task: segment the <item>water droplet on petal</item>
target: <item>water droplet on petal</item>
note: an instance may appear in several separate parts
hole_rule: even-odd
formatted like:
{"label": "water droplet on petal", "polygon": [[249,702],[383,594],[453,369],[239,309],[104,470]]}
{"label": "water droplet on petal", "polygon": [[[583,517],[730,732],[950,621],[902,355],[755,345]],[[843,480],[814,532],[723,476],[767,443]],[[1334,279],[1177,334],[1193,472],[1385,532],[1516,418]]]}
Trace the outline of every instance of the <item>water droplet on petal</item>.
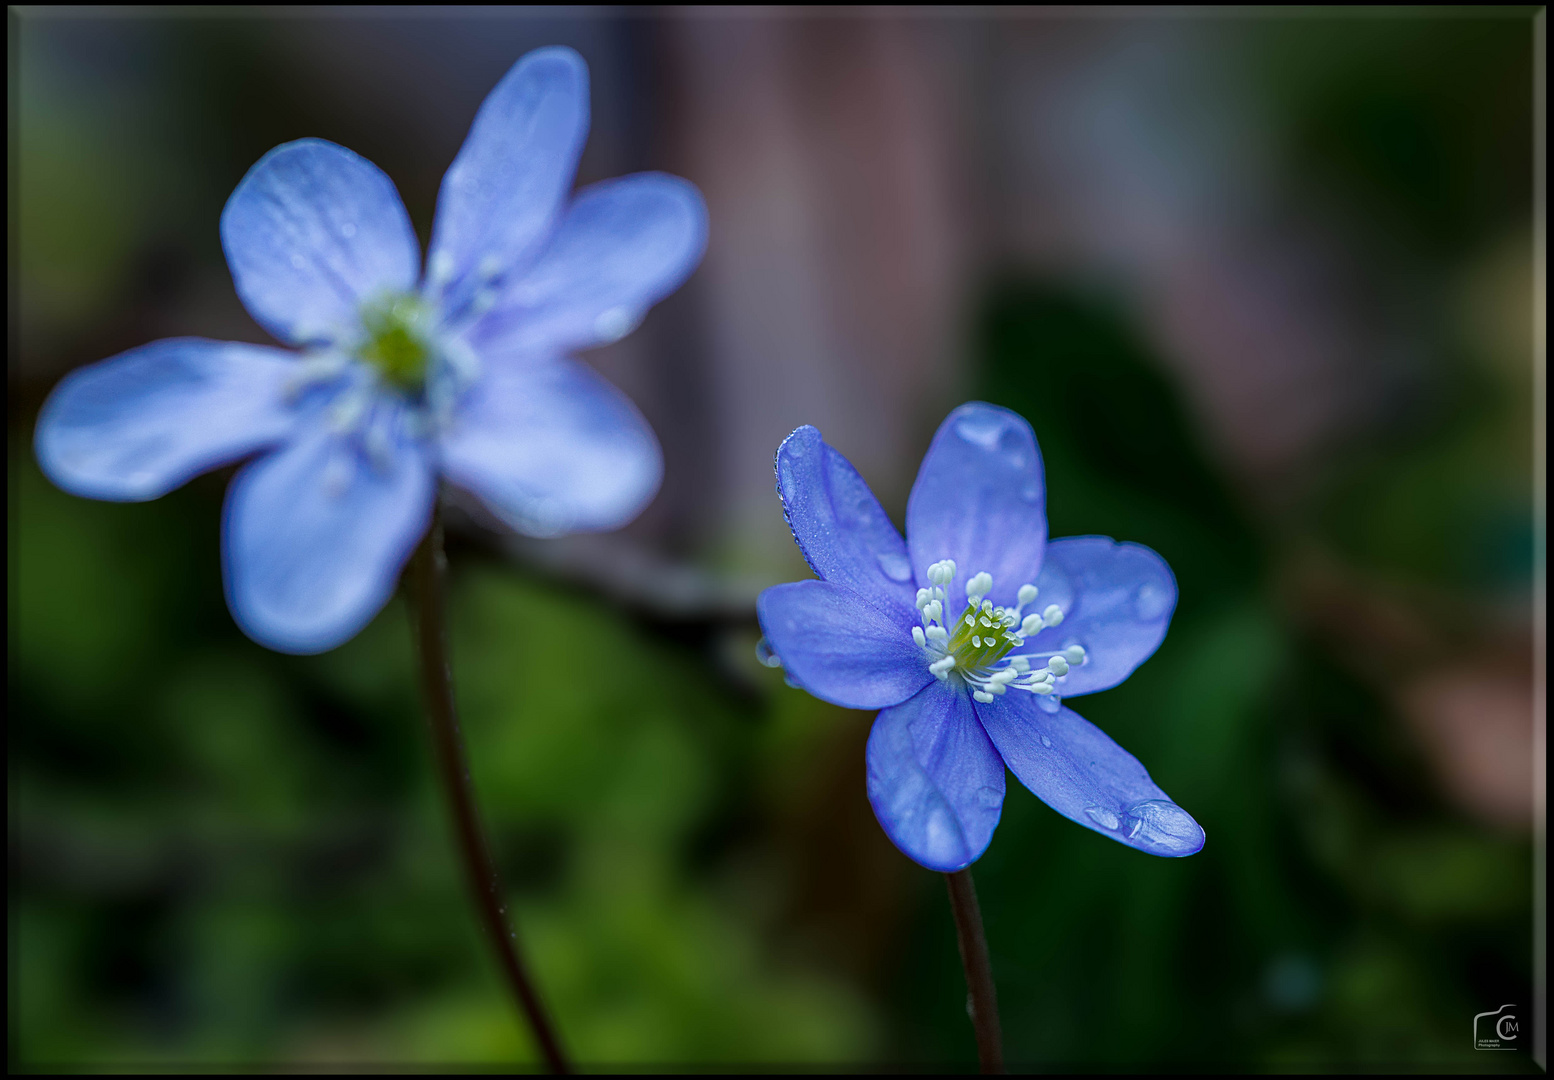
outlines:
{"label": "water droplet on petal", "polygon": [[1043,746],[1050,749],[1053,744],[1049,737],[1042,735],[1041,740]]}
{"label": "water droplet on petal", "polygon": [[924,841],[927,855],[936,861],[947,863],[956,861],[962,853],[962,841],[959,829],[947,808],[938,805],[929,814],[924,829]]}
{"label": "water droplet on petal", "polygon": [[1116,830],[1120,822],[1118,816],[1106,808],[1098,806],[1085,807],[1085,812],[1097,823],[1107,830]]}
{"label": "water droplet on petal", "polygon": [[1205,833],[1195,820],[1177,805],[1166,800],[1147,800],[1135,804],[1126,811],[1125,833],[1130,842],[1142,849],[1158,855],[1191,855],[1202,847]]}
{"label": "water droplet on petal", "polygon": [[996,414],[974,413],[961,418],[956,422],[955,431],[963,439],[992,452],[998,449],[999,443],[1007,424],[1005,418]]}
{"label": "water droplet on petal", "polygon": [[1147,584],[1140,587],[1135,594],[1134,601],[1135,610],[1139,618],[1146,621],[1152,621],[1161,617],[1169,608],[1171,600],[1169,593],[1165,590],[1153,585]]}
{"label": "water droplet on petal", "polygon": [[630,332],[635,326],[637,321],[635,315],[625,307],[614,307],[603,312],[595,319],[594,326],[595,333],[606,343],[618,340]]}
{"label": "water droplet on petal", "polygon": [[780,659],[764,635],[758,642],[755,649],[756,656],[759,662],[767,667],[778,668],[782,666]]}
{"label": "water droplet on petal", "polygon": [[990,786],[981,786],[977,792],[977,798],[981,807],[985,809],[998,809],[1002,804],[1004,796],[1003,792]]}
{"label": "water droplet on petal", "polygon": [[910,580],[912,576],[911,566],[909,561],[905,556],[894,553],[877,554],[877,560],[881,570],[888,579],[897,582],[905,582]]}

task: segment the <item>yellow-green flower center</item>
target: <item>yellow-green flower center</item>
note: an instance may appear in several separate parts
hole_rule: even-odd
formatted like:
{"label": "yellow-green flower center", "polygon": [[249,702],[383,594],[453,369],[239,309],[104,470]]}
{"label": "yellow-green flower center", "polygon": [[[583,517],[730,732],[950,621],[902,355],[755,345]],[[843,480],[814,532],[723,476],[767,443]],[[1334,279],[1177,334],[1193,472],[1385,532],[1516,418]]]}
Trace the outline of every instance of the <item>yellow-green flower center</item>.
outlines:
{"label": "yellow-green flower center", "polygon": [[[1057,680],[1063,678],[1072,666],[1085,662],[1085,649],[1076,643],[1063,649],[1010,655],[1011,650],[1025,644],[1027,638],[1064,621],[1062,609],[1053,603],[1039,614],[1022,615],[1023,609],[1036,601],[1039,590],[1030,582],[1019,587],[1016,607],[1004,608],[984,599],[994,586],[987,571],[976,573],[966,585],[967,604],[953,620],[944,620],[949,597],[947,587],[956,575],[955,561],[946,559],[927,567],[930,586],[918,589],[916,603],[923,625],[911,627],[913,640],[923,651],[930,671],[937,679],[966,684],[976,702],[989,703],[1012,687],[1045,696],[1057,693]],[[1045,666],[1032,664],[1045,659]]]}
{"label": "yellow-green flower center", "polygon": [[416,394],[422,390],[433,350],[426,335],[431,313],[426,304],[412,296],[399,296],[387,301],[370,304],[362,310],[362,323],[367,335],[357,354],[360,359],[376,368],[388,383]]}
{"label": "yellow-green flower center", "polygon": [[983,600],[980,607],[969,605],[955,623],[947,643],[947,653],[955,657],[957,669],[974,670],[988,667],[1001,659],[1022,640],[1012,632],[1013,620],[989,601]]}

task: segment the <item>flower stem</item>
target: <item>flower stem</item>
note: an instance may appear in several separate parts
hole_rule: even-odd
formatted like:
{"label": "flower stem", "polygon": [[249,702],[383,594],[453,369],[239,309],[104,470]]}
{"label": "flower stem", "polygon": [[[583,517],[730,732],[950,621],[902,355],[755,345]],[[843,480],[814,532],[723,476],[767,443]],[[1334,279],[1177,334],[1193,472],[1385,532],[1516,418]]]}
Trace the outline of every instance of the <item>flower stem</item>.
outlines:
{"label": "flower stem", "polygon": [[561,1075],[571,1071],[553,1029],[521,959],[517,937],[508,924],[501,887],[478,814],[466,756],[458,724],[447,652],[446,603],[446,563],[440,514],[434,511],[432,525],[413,557],[409,575],[414,614],[415,634],[426,708],[436,750],[438,770],[453,813],[457,837],[477,905],[505,975],[517,997],[550,1070]]}
{"label": "flower stem", "polygon": [[968,989],[967,1007],[974,1026],[981,1073],[1002,1075],[1005,1071],[995,990],[980,910],[970,868],[945,874],[957,931],[957,937]]}

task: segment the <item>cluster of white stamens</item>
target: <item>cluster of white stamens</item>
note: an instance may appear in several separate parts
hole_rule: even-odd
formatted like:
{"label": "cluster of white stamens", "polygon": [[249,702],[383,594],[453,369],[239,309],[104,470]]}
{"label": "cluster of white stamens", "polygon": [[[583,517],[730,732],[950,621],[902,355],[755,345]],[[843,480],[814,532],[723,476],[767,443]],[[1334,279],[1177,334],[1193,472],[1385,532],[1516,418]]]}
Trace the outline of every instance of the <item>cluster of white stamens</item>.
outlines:
{"label": "cluster of white stamens", "polygon": [[[975,700],[988,704],[1011,687],[1050,696],[1058,689],[1056,681],[1085,660],[1085,650],[1077,644],[1058,651],[1011,654],[1011,650],[1024,646],[1026,638],[1063,622],[1063,611],[1055,604],[1048,605],[1041,613],[1021,614],[1039,596],[1037,586],[1027,583],[1018,590],[1016,607],[997,607],[985,598],[994,585],[988,572],[979,572],[966,584],[967,607],[952,621],[945,618],[949,586],[958,572],[954,560],[943,560],[928,567],[929,586],[918,590],[916,601],[924,625],[912,627],[913,640],[929,657],[929,670],[940,680],[960,679],[970,687]],[[1045,661],[1038,667],[1033,661]]]}

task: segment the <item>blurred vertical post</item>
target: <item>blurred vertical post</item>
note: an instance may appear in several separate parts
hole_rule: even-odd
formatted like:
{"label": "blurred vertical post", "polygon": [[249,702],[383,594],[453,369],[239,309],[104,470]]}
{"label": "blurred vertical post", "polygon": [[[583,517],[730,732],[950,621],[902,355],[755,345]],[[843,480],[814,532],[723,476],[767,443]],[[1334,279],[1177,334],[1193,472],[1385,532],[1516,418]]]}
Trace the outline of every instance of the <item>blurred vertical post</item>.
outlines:
{"label": "blurred vertical post", "polygon": [[507,979],[518,999],[550,1071],[563,1075],[571,1071],[534,986],[523,965],[515,932],[509,926],[499,880],[478,815],[467,759],[457,721],[447,653],[446,602],[446,561],[440,512],[434,509],[432,524],[412,560],[410,576],[418,657],[427,712],[436,749],[438,770],[449,799],[461,852],[480,912]]}

